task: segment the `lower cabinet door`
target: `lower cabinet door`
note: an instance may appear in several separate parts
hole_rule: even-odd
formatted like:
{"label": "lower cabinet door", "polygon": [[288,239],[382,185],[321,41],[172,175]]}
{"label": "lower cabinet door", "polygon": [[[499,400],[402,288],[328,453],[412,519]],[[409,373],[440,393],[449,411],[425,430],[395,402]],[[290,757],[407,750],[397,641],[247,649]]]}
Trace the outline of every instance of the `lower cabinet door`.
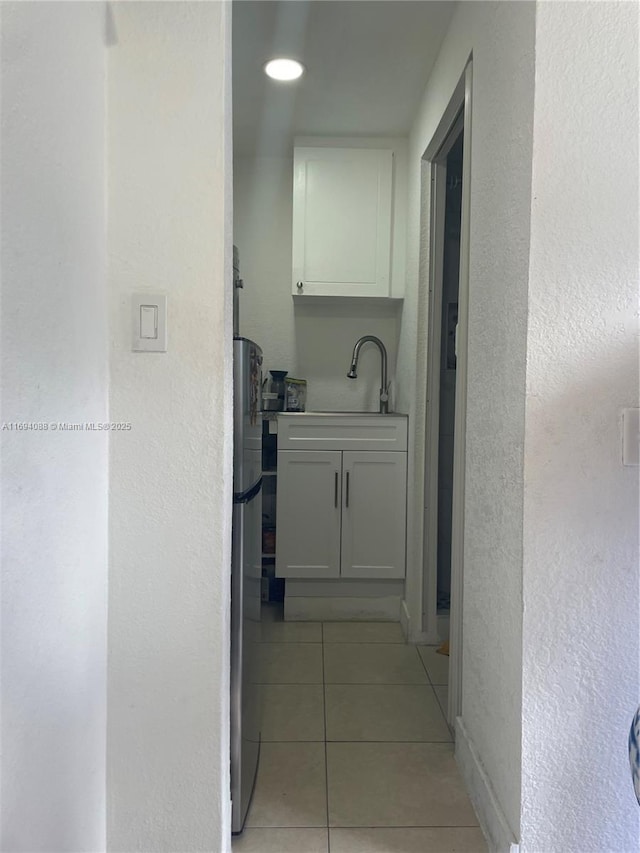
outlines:
{"label": "lower cabinet door", "polygon": [[279,451],[278,456],[278,480],[276,522],[276,576],[284,578],[336,578],[340,576],[341,478],[342,453],[338,451]]}
{"label": "lower cabinet door", "polygon": [[341,550],[341,577],[370,579],[401,578],[405,575],[406,506],[407,454],[402,452],[366,452],[344,451],[343,456],[343,504]]}

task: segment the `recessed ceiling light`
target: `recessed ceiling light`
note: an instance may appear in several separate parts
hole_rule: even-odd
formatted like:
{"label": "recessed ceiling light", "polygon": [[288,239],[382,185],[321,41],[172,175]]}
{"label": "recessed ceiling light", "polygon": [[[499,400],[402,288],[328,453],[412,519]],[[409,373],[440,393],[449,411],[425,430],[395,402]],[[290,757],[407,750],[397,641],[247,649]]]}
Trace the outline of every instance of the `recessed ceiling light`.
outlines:
{"label": "recessed ceiling light", "polygon": [[295,60],[287,58],[276,58],[266,63],[264,69],[266,74],[273,79],[281,81],[291,81],[299,78],[304,73],[304,66],[299,62]]}

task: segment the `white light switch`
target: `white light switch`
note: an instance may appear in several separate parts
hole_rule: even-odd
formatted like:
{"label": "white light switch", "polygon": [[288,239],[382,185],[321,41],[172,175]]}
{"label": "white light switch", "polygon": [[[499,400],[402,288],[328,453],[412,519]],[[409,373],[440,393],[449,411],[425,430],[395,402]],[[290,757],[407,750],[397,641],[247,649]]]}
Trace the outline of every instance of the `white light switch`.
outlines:
{"label": "white light switch", "polygon": [[167,303],[166,294],[138,293],[132,295],[132,350],[142,352],[165,352],[167,348]]}
{"label": "white light switch", "polygon": [[636,408],[631,408],[623,410],[623,439],[622,444],[623,466],[638,466],[640,463],[640,409]]}
{"label": "white light switch", "polygon": [[148,339],[156,339],[158,334],[157,323],[157,319],[158,309],[156,305],[140,305],[140,337]]}

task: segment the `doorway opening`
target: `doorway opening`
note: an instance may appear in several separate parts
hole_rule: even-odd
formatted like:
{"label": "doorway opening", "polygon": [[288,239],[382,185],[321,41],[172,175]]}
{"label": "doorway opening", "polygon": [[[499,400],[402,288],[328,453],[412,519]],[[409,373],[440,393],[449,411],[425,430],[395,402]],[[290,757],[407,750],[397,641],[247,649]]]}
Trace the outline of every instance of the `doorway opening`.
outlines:
{"label": "doorway opening", "polygon": [[425,432],[424,569],[423,580],[423,630],[429,635],[449,640],[450,663],[447,719],[452,728],[461,711],[462,691],[462,595],[464,508],[464,468],[466,433],[466,403],[470,170],[471,75],[472,65],[470,60],[424,156],[423,190],[429,206],[424,212],[430,223],[428,257],[429,270],[427,400]]}
{"label": "doorway opening", "polygon": [[437,579],[437,616],[447,618],[450,614],[453,475],[454,451],[456,372],[457,360],[456,347],[458,316],[462,188],[463,129],[461,128],[445,161],[446,175],[440,328],[439,415],[438,436],[438,480]]}

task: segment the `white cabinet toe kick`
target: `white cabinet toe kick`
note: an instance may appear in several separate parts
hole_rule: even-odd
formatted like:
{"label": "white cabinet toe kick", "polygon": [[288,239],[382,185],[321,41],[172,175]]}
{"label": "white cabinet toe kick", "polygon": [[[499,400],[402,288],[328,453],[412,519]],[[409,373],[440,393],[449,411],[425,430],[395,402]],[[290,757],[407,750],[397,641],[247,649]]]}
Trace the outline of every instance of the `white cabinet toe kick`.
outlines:
{"label": "white cabinet toe kick", "polygon": [[286,582],[286,590],[284,606],[284,621],[400,621],[401,603],[404,597],[404,580],[374,581],[361,581],[346,579],[339,579],[334,581],[312,580],[300,580],[289,578]]}

